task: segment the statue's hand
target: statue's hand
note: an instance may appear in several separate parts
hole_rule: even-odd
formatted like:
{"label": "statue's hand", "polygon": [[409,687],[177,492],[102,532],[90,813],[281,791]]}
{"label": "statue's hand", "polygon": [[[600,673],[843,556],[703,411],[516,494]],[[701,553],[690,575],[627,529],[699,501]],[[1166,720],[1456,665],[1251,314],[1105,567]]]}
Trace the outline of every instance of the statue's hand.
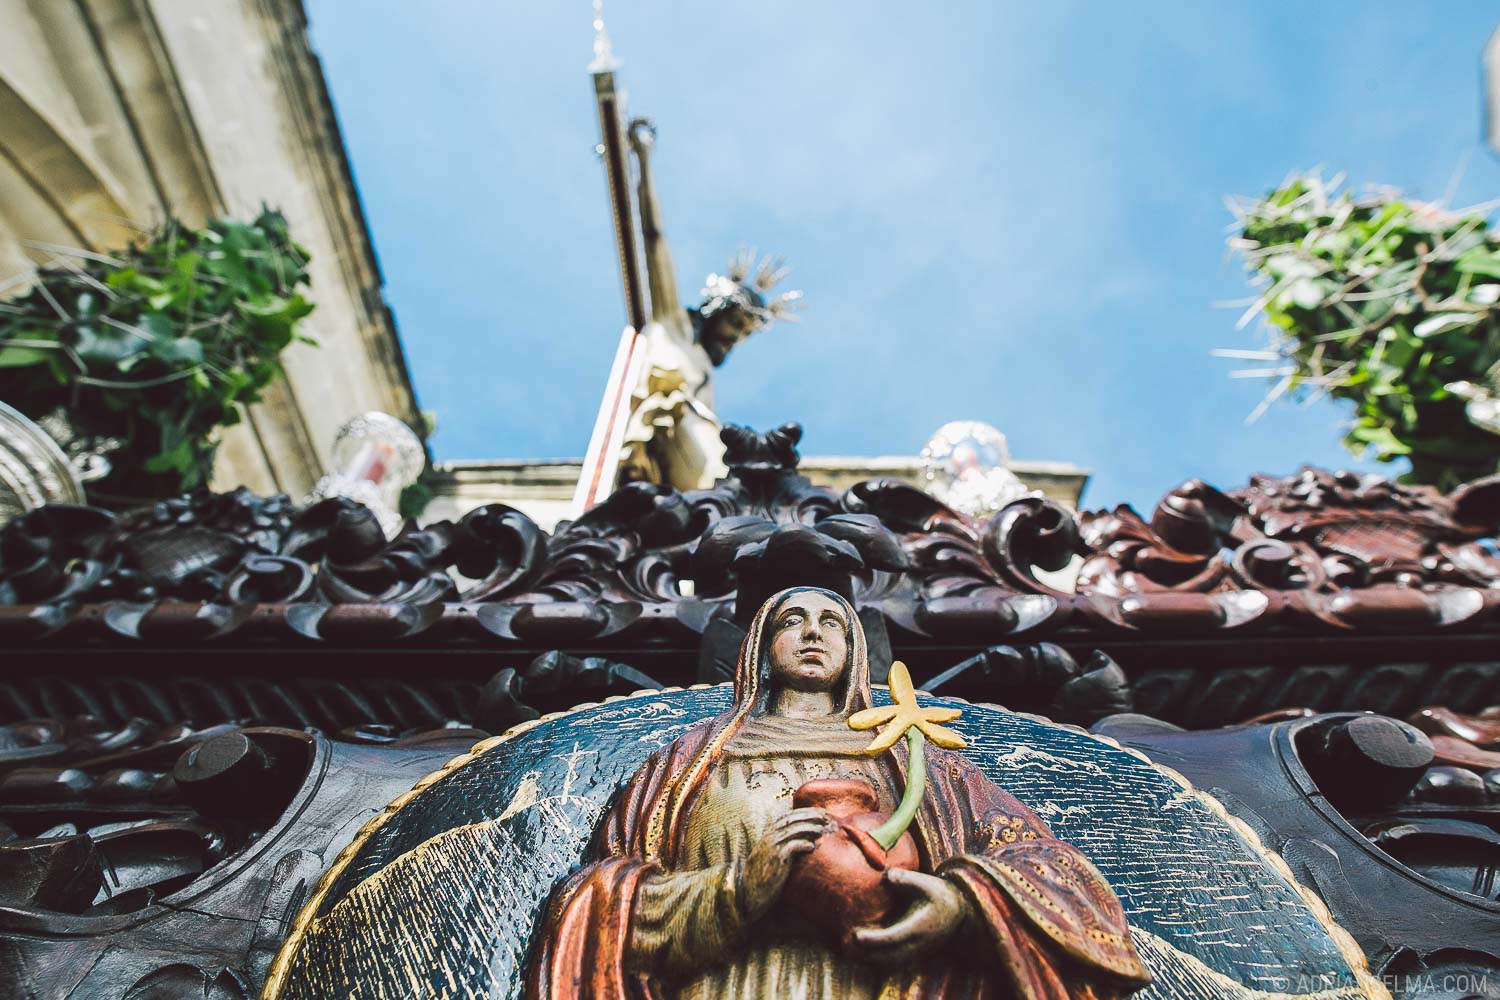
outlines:
{"label": "statue's hand", "polygon": [[889,966],[904,965],[939,946],[958,931],[967,917],[969,905],[966,898],[958,888],[941,877],[902,869],[891,869],[886,872],[886,881],[915,899],[899,919],[885,927],[865,927],[854,932],[854,940],[872,961]]}
{"label": "statue's hand", "polygon": [[751,851],[740,873],[739,895],[747,920],[756,920],[767,911],[779,896],[789,876],[795,858],[812,850],[820,836],[837,826],[836,821],[822,808],[809,807],[793,810],[773,821]]}

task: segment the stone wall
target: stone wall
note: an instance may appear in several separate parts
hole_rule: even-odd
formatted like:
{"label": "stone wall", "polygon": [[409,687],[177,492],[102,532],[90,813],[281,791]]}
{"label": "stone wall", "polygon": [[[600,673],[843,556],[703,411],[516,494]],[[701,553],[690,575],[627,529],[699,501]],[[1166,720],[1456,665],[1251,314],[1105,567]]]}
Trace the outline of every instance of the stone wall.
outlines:
{"label": "stone wall", "polygon": [[214,486],[302,495],[328,466],[329,450],[339,424],[365,410],[382,410],[420,427],[417,408],[376,260],[317,58],[308,47],[305,13],[299,0],[0,0],[0,181],[0,290],[19,291],[31,266],[49,262],[60,248],[107,252],[170,215],[195,225],[220,214],[252,218],[264,203],[285,212],[295,238],[311,251],[315,311],[306,327],[322,346],[293,345],[284,356],[288,379],[271,387],[246,421],[225,434]]}
{"label": "stone wall", "polygon": [[[422,516],[423,523],[457,519],[477,507],[492,503],[502,503],[520,510],[544,529],[551,531],[558,521],[578,516],[570,507],[581,467],[581,460],[508,460],[448,461],[435,465],[432,484],[436,495]],[[891,478],[922,485],[921,461],[915,456],[854,457],[844,456],[812,456],[801,459],[799,470],[817,484],[841,491],[857,483],[872,479]],[[1029,488],[1039,490],[1049,498],[1076,510],[1089,473],[1067,462],[1013,462],[1010,468]]]}

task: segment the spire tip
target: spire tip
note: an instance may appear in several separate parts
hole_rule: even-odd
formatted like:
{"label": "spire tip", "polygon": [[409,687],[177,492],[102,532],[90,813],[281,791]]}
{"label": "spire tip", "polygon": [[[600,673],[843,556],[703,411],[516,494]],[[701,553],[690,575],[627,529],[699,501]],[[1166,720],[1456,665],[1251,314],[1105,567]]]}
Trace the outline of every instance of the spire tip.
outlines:
{"label": "spire tip", "polygon": [[594,39],[593,45],[594,59],[588,70],[594,74],[610,73],[617,69],[621,64],[614,54],[609,36],[605,27],[602,10],[602,0],[593,0],[593,17]]}

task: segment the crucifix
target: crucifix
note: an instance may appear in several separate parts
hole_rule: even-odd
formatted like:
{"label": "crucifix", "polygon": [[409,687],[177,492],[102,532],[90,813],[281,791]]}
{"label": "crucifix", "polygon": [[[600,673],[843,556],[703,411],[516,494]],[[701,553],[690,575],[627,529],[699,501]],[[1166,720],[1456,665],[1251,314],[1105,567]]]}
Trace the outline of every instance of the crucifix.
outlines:
{"label": "crucifix", "polygon": [[[573,517],[583,513],[624,482],[646,480],[685,489],[708,488],[724,471],[718,421],[714,412],[711,375],[740,341],[778,319],[793,318],[800,292],[771,296],[770,291],[789,271],[779,259],[756,260],[754,253],[742,249],[732,258],[725,274],[709,274],[697,308],[681,305],[674,263],[665,236],[653,169],[657,129],[647,118],[626,119],[615,75],[619,65],[603,23],[602,0],[594,0],[594,60],[590,66],[601,133],[597,151],[604,162],[627,320],[619,342],[574,497]],[[635,164],[636,198],[631,198],[632,156]],[[647,280],[642,288],[641,260]]]}

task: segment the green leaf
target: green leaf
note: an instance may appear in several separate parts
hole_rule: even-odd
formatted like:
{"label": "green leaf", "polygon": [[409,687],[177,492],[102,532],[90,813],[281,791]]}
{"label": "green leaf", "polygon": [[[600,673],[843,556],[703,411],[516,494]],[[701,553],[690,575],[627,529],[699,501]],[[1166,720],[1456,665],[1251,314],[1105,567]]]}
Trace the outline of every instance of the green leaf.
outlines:
{"label": "green leaf", "polygon": [[152,457],[145,462],[144,469],[149,472],[161,472],[174,471],[185,473],[191,470],[194,464],[194,446],[192,441],[182,440],[173,447]]}
{"label": "green leaf", "polygon": [[1358,425],[1350,430],[1350,437],[1359,442],[1375,447],[1381,460],[1388,460],[1392,457],[1410,454],[1411,448],[1397,438],[1389,427],[1379,426]]}
{"label": "green leaf", "polygon": [[1475,248],[1460,256],[1454,263],[1455,269],[1461,273],[1476,274],[1500,278],[1500,253],[1493,252],[1482,248]]}
{"label": "green leaf", "polygon": [[304,339],[297,325],[314,307],[301,292],[308,282],[307,252],[292,241],[284,217],[268,211],[253,223],[221,218],[196,231],[171,221],[140,244],[112,251],[121,264],[85,262],[82,269],[43,269],[38,287],[6,302],[0,313],[0,368],[17,368],[22,393],[65,398],[82,375],[90,381],[78,386],[76,419],[84,432],[126,435],[130,457],[115,466],[126,474],[168,474],[184,488],[204,480],[212,460],[214,429],[240,420],[238,404],[254,400],[259,390],[282,373],[277,355],[294,339]]}
{"label": "green leaf", "polygon": [[240,302],[240,310],[247,315],[256,317],[281,319],[285,317],[289,310],[290,304],[288,300],[276,295],[267,295],[247,301]]}
{"label": "green leaf", "polygon": [[108,372],[122,370],[120,366],[125,360],[148,352],[154,337],[138,326],[123,326],[87,323],[80,323],[72,330],[73,338],[72,347],[80,359]]}
{"label": "green leaf", "polygon": [[193,366],[201,364],[204,359],[203,343],[191,337],[160,338],[151,345],[151,355],[157,359],[177,365]]}
{"label": "green leaf", "polygon": [[46,362],[56,352],[51,350],[33,347],[10,345],[0,346],[0,368],[24,367]]}
{"label": "green leaf", "polygon": [[235,394],[251,385],[253,381],[250,375],[242,369],[235,368],[225,372],[223,380],[227,396],[231,397]]}
{"label": "green leaf", "polygon": [[1422,345],[1421,341],[1403,330],[1399,330],[1390,340],[1384,353],[1384,361],[1395,370],[1405,369]]}
{"label": "green leaf", "polygon": [[202,262],[202,258],[198,253],[192,252],[180,254],[174,261],[174,269],[181,278],[192,279]]}
{"label": "green leaf", "polygon": [[[1294,370],[1288,373],[1291,386],[1306,387],[1320,374],[1339,373],[1328,393],[1353,402],[1357,419],[1343,442],[1356,455],[1371,448],[1383,462],[1411,455],[1413,474],[1426,483],[1451,483],[1494,469],[1500,461],[1500,435],[1485,435],[1466,420],[1463,405],[1443,388],[1453,381],[1486,382],[1500,361],[1500,242],[1483,215],[1445,212],[1385,191],[1356,199],[1332,191],[1319,177],[1295,177],[1245,209],[1235,248],[1245,251],[1247,266],[1261,287],[1277,289],[1265,309],[1266,320]],[[1428,312],[1428,304],[1447,300],[1473,307]]]}
{"label": "green leaf", "polygon": [[434,498],[436,493],[426,481],[419,479],[403,489],[398,498],[398,512],[403,520],[418,519]]}
{"label": "green leaf", "polygon": [[131,286],[138,276],[138,271],[133,267],[126,266],[112,272],[105,278],[105,284],[112,289],[122,290]]}

